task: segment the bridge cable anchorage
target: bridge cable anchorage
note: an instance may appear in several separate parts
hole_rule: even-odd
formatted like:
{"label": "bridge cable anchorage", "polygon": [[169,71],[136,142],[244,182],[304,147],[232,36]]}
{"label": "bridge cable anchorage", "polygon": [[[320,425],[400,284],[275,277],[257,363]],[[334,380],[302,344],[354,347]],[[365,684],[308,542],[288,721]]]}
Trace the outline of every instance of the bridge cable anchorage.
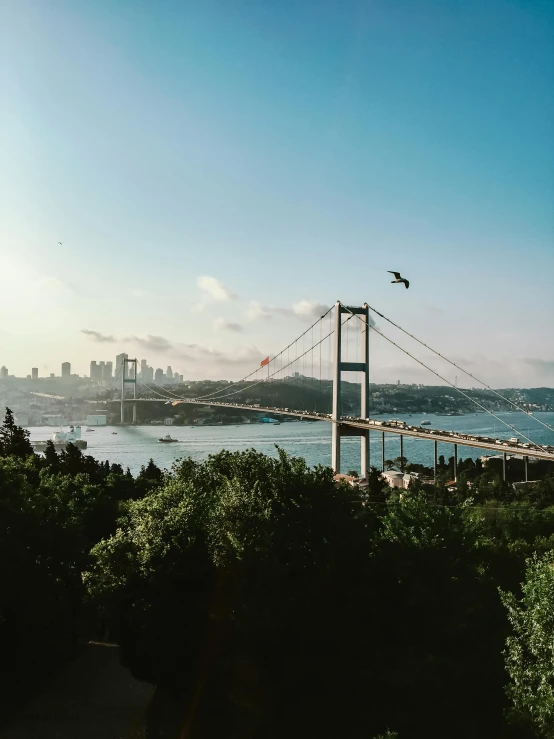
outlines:
{"label": "bridge cable anchorage", "polygon": [[[267,378],[263,378],[260,380],[250,383],[247,387],[232,391],[213,399],[214,402],[226,397],[230,397],[246,390],[249,390],[256,386],[265,382]],[[198,398],[182,398],[180,402],[191,402],[204,401],[205,396]],[[292,365],[304,357],[301,355],[289,363]],[[314,347],[310,347],[305,353],[307,353],[317,347],[322,342],[318,342]],[[322,341],[328,338],[334,331],[334,328],[330,333],[323,337]],[[271,378],[277,373],[274,372],[268,376]],[[349,319],[347,319],[341,323],[342,327]],[[290,365],[286,365],[284,369],[285,369]]]}
{"label": "bridge cable anchorage", "polygon": [[[395,327],[426,348],[479,383],[492,392],[497,396],[518,410],[529,416],[530,414],[514,402],[504,396],[485,382],[481,380],[468,371],[434,349],[403,328],[368,304],[369,308],[375,313]],[[535,420],[550,430],[554,431],[553,427],[534,416],[530,416]]]}
{"label": "bridge cable anchorage", "polygon": [[[445,382],[463,396],[498,420],[531,444],[539,450],[543,450],[541,446],[526,436],[516,428],[502,419],[470,396],[465,393],[459,388],[448,380],[388,337],[373,326],[371,330],[375,332],[426,369]],[[348,307],[343,305],[344,310],[351,312]]]}

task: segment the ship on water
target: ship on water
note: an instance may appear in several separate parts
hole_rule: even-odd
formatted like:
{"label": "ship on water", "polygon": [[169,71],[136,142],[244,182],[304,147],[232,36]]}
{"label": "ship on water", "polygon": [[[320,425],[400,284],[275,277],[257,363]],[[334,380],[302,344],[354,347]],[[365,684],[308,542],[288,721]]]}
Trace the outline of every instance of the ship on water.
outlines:
{"label": "ship on water", "polygon": [[[81,426],[74,427],[72,424],[67,431],[60,430],[53,433],[50,439],[54,445],[55,451],[60,451],[65,450],[68,444],[72,443],[80,449],[87,449],[87,441],[82,439],[81,438]],[[45,452],[48,441],[39,441],[31,442],[31,443],[35,452]]]}

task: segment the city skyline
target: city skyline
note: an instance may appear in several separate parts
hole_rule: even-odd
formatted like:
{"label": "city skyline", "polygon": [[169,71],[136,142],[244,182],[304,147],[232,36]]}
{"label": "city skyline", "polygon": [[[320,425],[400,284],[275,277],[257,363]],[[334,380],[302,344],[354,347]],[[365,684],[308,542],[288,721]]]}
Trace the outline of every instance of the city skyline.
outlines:
{"label": "city skyline", "polygon": [[[240,379],[267,355],[274,355],[337,299],[352,305],[370,304],[495,387],[554,385],[554,348],[550,339],[554,308],[551,276],[554,272],[554,144],[549,123],[554,115],[553,5],[531,0],[524,5],[498,0],[486,4],[446,0],[392,7],[386,2],[304,3],[255,4],[243,15],[223,0],[188,7],[172,2],[156,7],[142,1],[112,6],[87,2],[44,4],[22,0],[2,8],[2,42],[6,71],[0,158],[0,305],[0,361],[17,375],[56,373],[70,346],[73,371],[85,375],[95,348],[150,357],[155,367],[178,366],[187,379]],[[372,380],[432,383],[436,380],[376,337],[372,346]],[[410,290],[391,284],[387,270],[398,270],[410,280]]]}
{"label": "city skyline", "polygon": [[[61,363],[61,369],[60,374],[52,373],[41,375],[38,367],[31,368],[31,374],[18,375],[11,373],[9,367],[2,365],[0,369],[0,378],[33,379],[46,379],[50,377],[62,378],[79,377],[100,381],[120,379],[121,373],[122,357],[136,361],[139,369],[139,378],[146,382],[152,381],[155,374],[165,380],[183,381],[183,375],[168,365],[165,372],[162,368],[150,366],[147,359],[141,359],[130,357],[126,354],[118,354],[114,361],[108,360],[90,360],[88,374],[71,373],[71,363],[66,361]],[[133,368],[128,366],[128,373],[133,374]]]}

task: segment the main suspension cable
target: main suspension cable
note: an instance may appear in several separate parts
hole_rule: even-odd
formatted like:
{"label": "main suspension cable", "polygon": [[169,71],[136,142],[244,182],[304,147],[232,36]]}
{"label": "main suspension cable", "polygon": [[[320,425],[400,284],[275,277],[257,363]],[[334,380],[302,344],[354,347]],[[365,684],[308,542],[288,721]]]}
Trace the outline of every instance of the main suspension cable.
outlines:
{"label": "main suspension cable", "polygon": [[[498,420],[523,438],[535,447],[540,450],[541,446],[526,436],[516,428],[495,414],[470,396],[465,393],[459,388],[437,372],[399,345],[385,335],[373,326],[371,330],[375,332],[415,361],[441,379],[463,396]],[[342,306],[346,310],[355,315],[347,306]],[[361,320],[361,316],[356,316]]]}
{"label": "main suspension cable", "polygon": [[532,418],[550,430],[554,431],[553,427],[532,415],[513,401],[507,398],[482,380],[476,377],[470,372],[428,345],[377,310],[368,304],[368,308],[395,327],[426,348],[482,385],[504,401],[508,403],[519,411],[523,412],[527,415],[531,415]]}

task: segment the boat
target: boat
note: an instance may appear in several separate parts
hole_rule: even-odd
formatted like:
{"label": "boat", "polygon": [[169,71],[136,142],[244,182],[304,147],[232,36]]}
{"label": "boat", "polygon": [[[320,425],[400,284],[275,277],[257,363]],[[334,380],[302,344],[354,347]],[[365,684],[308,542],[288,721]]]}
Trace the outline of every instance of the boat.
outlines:
{"label": "boat", "polygon": [[431,421],[427,420],[424,420],[420,422],[420,426],[429,426],[431,425]]}
{"label": "boat", "polygon": [[162,443],[174,443],[180,441],[176,439],[173,439],[168,433],[165,437],[159,438],[159,440],[158,441]]}
{"label": "boat", "polygon": [[111,432],[112,435],[117,435],[118,432]]}
{"label": "boat", "polygon": [[[60,430],[53,433],[50,439],[54,445],[55,451],[61,451],[65,450],[68,444],[72,443],[80,449],[87,449],[87,441],[81,439],[81,427],[70,425],[67,431]],[[47,441],[36,441],[31,443],[35,452],[45,452],[47,445]]]}
{"label": "boat", "polygon": [[86,427],[86,432],[93,432],[94,430],[95,429],[87,428]]}

